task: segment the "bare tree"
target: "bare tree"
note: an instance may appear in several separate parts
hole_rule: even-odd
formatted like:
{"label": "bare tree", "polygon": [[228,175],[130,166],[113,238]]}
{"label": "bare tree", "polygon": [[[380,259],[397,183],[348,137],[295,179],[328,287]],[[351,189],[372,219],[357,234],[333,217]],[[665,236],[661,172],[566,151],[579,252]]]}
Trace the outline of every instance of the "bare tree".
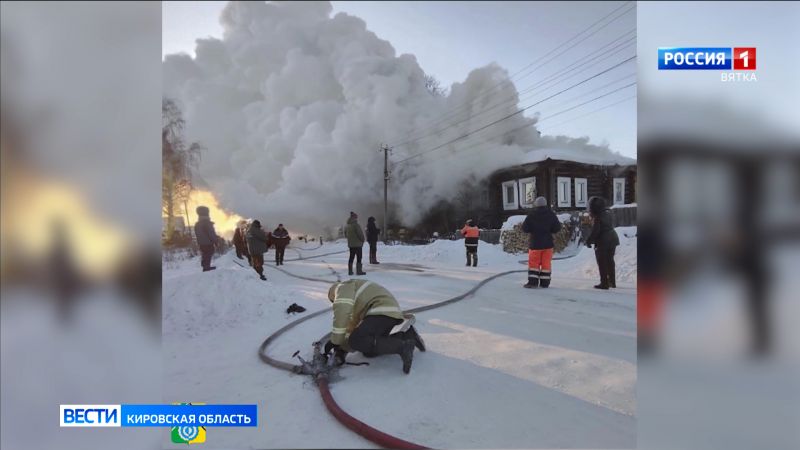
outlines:
{"label": "bare tree", "polygon": [[162,102],[162,212],[167,217],[166,234],[166,239],[171,240],[174,233],[174,218],[176,214],[176,206],[183,204],[185,210],[187,200],[192,188],[191,180],[193,171],[197,166],[202,148],[198,142],[187,144],[184,137],[184,131],[185,123],[180,110],[173,100],[165,98]]}
{"label": "bare tree", "polygon": [[432,95],[438,97],[442,97],[446,95],[446,89],[442,87],[440,82],[432,75],[425,74],[424,78],[426,90]]}

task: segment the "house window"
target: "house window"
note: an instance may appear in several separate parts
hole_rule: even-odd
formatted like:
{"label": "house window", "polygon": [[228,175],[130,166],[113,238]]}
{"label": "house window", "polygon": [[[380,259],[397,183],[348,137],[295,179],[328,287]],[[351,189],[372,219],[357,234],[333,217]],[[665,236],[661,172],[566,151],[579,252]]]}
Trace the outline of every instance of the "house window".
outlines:
{"label": "house window", "polygon": [[536,197],[535,176],[530,178],[520,179],[518,183],[519,184],[520,200],[521,207],[526,208],[532,208]]}
{"label": "house window", "polygon": [[621,205],[625,204],[625,178],[613,178],[613,205]]}
{"label": "house window", "polygon": [[575,207],[587,207],[587,202],[588,182],[586,178],[574,178],[575,190]]}
{"label": "house window", "polygon": [[567,177],[557,177],[557,189],[558,207],[571,207],[571,179]]}
{"label": "house window", "polygon": [[517,184],[516,180],[513,180],[502,183],[503,199],[503,204],[504,210],[515,210],[519,209],[518,195],[517,190]]}

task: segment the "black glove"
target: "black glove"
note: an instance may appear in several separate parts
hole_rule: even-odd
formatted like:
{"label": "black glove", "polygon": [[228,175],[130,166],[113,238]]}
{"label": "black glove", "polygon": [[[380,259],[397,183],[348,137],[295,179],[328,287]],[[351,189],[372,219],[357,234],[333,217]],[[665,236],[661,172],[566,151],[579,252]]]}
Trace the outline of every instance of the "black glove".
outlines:
{"label": "black glove", "polygon": [[334,353],[334,363],[337,367],[338,366],[344,365],[346,357],[347,352],[339,347],[337,346]]}
{"label": "black glove", "polygon": [[324,350],[324,354],[326,355],[330,354],[331,350],[335,350],[334,349],[338,350],[339,346],[335,344],[334,344],[330,341],[328,341],[325,345]]}

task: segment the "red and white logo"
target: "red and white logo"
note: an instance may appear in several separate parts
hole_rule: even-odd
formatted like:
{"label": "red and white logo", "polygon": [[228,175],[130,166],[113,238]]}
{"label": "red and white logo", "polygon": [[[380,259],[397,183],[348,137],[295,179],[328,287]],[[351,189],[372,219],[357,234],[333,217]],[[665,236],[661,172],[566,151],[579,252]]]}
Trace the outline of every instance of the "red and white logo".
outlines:
{"label": "red and white logo", "polygon": [[756,70],[756,47],[737,47],[733,49],[733,70]]}

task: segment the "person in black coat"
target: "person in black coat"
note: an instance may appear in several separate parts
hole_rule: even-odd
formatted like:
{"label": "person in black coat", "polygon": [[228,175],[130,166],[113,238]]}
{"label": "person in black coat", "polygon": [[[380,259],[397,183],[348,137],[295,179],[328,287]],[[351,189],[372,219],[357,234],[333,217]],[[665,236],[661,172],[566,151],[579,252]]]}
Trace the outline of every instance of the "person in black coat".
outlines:
{"label": "person in black coat", "polygon": [[381,229],[376,226],[374,217],[369,217],[367,223],[366,232],[367,230],[367,241],[369,244],[369,254],[370,264],[380,264],[377,260],[377,242]]}
{"label": "person in black coat", "polygon": [[615,277],[615,264],[614,257],[616,248],[619,244],[619,238],[613,226],[611,215],[606,207],[606,203],[604,199],[599,197],[592,197],[589,201],[588,208],[593,221],[593,225],[590,234],[586,240],[586,247],[595,246],[595,254],[600,275],[600,284],[593,286],[598,289],[603,289],[616,288]]}
{"label": "person in black coat", "polygon": [[528,274],[528,281],[524,288],[533,288],[537,287],[548,288],[551,280],[552,264],[552,259],[554,251],[554,245],[553,234],[561,230],[561,223],[556,215],[548,205],[545,197],[537,197],[534,201],[534,210],[527,216],[522,225],[522,231],[530,234],[529,247]]}

